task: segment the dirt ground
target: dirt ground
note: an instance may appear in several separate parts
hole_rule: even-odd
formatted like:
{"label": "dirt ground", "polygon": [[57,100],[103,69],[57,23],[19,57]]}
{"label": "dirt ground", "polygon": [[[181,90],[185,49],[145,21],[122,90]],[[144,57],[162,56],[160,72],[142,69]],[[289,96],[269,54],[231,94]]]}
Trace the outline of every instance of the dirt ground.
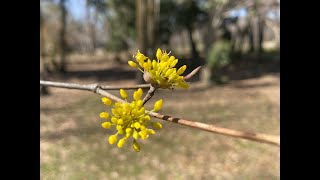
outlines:
{"label": "dirt ground", "polygon": [[[102,128],[99,113],[106,110],[100,100],[101,96],[91,92],[54,88],[49,88],[51,95],[40,97],[40,179],[164,179],[275,179],[280,179],[280,147],[214,134],[155,119],[153,121],[161,121],[164,127],[153,136],[142,142],[141,151],[137,154],[128,143],[120,150],[114,145],[109,145],[106,140],[113,130],[106,130]],[[146,105],[147,109],[151,109],[154,102],[163,97],[163,107],[161,113],[192,120],[245,131],[250,131],[280,135],[280,84],[279,73],[266,73],[260,76],[232,81],[226,85],[203,88],[200,83],[194,82],[189,90],[160,90],[155,95]],[[50,77],[51,80],[80,83],[99,83],[106,85],[134,84],[133,77],[135,71],[122,65],[117,66],[112,63],[96,63],[89,64],[76,63],[69,66],[67,75]],[[117,96],[119,91],[109,91]],[[134,91],[128,91],[130,95]]]}

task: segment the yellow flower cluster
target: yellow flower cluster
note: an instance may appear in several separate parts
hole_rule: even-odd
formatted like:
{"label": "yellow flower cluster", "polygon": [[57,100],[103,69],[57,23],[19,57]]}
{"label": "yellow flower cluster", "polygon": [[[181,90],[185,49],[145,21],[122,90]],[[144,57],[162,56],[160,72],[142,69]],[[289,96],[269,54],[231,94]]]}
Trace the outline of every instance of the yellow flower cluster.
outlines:
{"label": "yellow flower cluster", "polygon": [[136,60],[141,68],[138,67],[137,63],[134,62],[130,60],[128,63],[131,67],[137,68],[144,73],[144,79],[146,82],[165,89],[167,88],[172,89],[176,86],[179,87],[184,88],[188,88],[189,84],[184,81],[184,76],[180,75],[183,74],[187,67],[188,66],[184,65],[177,70],[175,67],[178,62],[178,58],[177,60],[174,56],[169,56],[170,53],[166,53],[165,51],[162,52],[160,48],[156,51],[156,56],[157,60],[152,60],[152,61],[147,57],[138,51],[136,55],[134,56]]}
{"label": "yellow flower cluster", "polygon": [[[108,129],[113,126],[117,129],[117,133],[109,136],[108,141],[110,144],[114,144],[118,141],[118,142],[117,145],[121,149],[131,136],[133,137],[133,142],[132,146],[135,151],[140,152],[140,144],[136,141],[140,138],[141,139],[147,139],[151,135],[156,133],[153,129],[147,127],[151,126],[155,129],[161,129],[162,125],[158,122],[151,122],[150,116],[145,112],[145,108],[141,99],[143,92],[141,88],[140,88],[132,94],[134,100],[129,104],[127,100],[128,96],[125,90],[120,89],[120,95],[127,102],[123,103],[119,102],[115,102],[112,109],[112,115],[106,112],[100,113],[100,118],[107,120],[101,124],[103,128]],[[162,98],[154,104],[154,109],[151,111],[159,111],[162,107]],[[112,106],[112,101],[108,98],[103,96],[102,101],[106,106]],[[119,135],[123,137],[118,140]]]}

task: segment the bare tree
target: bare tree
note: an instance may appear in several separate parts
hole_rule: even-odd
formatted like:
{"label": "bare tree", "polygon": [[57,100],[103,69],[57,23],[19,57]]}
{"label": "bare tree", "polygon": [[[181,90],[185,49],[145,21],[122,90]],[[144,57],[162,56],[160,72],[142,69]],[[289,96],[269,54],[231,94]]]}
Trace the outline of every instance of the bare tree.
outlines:
{"label": "bare tree", "polygon": [[65,72],[66,70],[66,58],[65,60],[66,56],[66,24],[67,10],[65,6],[65,4],[66,0],[61,0],[59,1],[59,5],[61,12],[61,20],[60,18],[61,25],[59,35],[59,44],[60,58],[59,71],[61,72]]}
{"label": "bare tree", "polygon": [[[46,63],[44,61],[44,48],[41,46],[44,46],[43,28],[43,25],[44,19],[41,12],[41,7],[40,9],[40,77],[42,80],[46,80],[47,78],[47,70]],[[49,87],[40,85],[40,95],[48,95],[49,93],[48,88]]]}
{"label": "bare tree", "polygon": [[[160,2],[157,0],[136,0],[136,21],[137,43],[137,47],[141,52],[145,54],[149,57],[152,57],[155,49],[156,35],[155,37],[156,27],[156,23],[158,22],[160,6]],[[144,83],[141,73],[137,72],[136,79],[137,83]]]}
{"label": "bare tree", "polygon": [[[137,47],[142,53],[146,54],[147,44],[147,38],[146,33],[147,35],[146,26],[147,28],[146,24],[147,20],[146,17],[146,8],[147,0],[136,0],[136,23],[137,41]],[[143,78],[141,73],[137,71],[136,76],[136,82],[139,83],[143,83]]]}
{"label": "bare tree", "polygon": [[[90,9],[91,6],[92,8],[94,4],[91,3],[90,0],[86,0],[86,12],[87,30],[88,34],[90,38],[89,38],[91,42],[90,51],[91,53],[95,53],[94,52],[96,48],[96,27],[98,16],[98,11],[96,8],[91,14]],[[92,15],[94,16],[91,16]]]}

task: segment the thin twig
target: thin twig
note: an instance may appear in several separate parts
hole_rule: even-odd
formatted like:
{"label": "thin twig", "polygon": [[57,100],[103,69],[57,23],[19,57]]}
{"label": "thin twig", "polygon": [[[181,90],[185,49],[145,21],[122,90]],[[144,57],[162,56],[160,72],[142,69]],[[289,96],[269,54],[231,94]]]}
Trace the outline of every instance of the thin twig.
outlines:
{"label": "thin twig", "polygon": [[[213,133],[239,138],[256,141],[262,143],[272,144],[273,145],[280,146],[280,136],[271,135],[260,133],[246,132],[225,128],[220,127],[199,122],[178,118],[157,113],[148,111],[145,111],[152,116],[156,118],[179,124],[198,129],[207,131]],[[115,101],[121,102],[125,102],[125,101],[116,96],[113,95],[103,90],[99,84],[83,85],[71,83],[64,83],[45,81],[40,81],[40,85],[47,86],[72,89],[85,90],[92,91],[99,94],[107,97]]]}
{"label": "thin twig", "polygon": [[247,139],[260,142],[267,143],[275,145],[280,146],[280,137],[278,136],[271,135],[259,133],[248,132],[244,132],[236,130],[220,127],[199,122],[193,121],[188,120],[174,117],[153,112],[149,112],[150,115],[156,118],[183,125],[198,129],[199,129],[215,133],[240,138]]}
{"label": "thin twig", "polygon": [[149,90],[148,91],[146,95],[143,99],[143,106],[150,98],[151,100],[151,98],[154,94],[157,89],[157,87],[152,85],[151,85]]}
{"label": "thin twig", "polygon": [[150,87],[150,84],[140,84],[138,85],[129,85],[113,86],[101,86],[101,89],[106,90],[112,90],[127,89],[135,89],[139,88],[146,89]]}
{"label": "thin twig", "polygon": [[[93,89],[97,84],[82,85],[73,83],[54,82],[50,81],[44,81],[40,80],[40,85],[50,86],[55,87],[59,87],[71,89],[76,89],[87,90],[92,91],[92,87]],[[134,89],[141,88],[146,89],[144,88],[148,88],[151,86],[148,84],[141,84],[139,85],[130,85],[112,86],[100,86],[100,89],[107,90],[111,90],[128,89]]]}

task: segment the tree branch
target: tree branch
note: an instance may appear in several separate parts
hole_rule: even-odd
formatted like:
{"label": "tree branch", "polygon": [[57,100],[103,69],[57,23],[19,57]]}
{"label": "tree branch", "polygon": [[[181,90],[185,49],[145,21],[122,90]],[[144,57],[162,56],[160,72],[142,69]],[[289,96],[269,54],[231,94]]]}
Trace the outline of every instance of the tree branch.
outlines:
{"label": "tree branch", "polygon": [[149,90],[148,91],[146,95],[143,99],[143,106],[150,98],[151,100],[151,98],[154,94],[157,88],[157,87],[151,85]]}
{"label": "tree branch", "polygon": [[[256,141],[262,143],[272,144],[273,145],[280,146],[280,136],[271,135],[260,133],[246,132],[230,129],[225,128],[194,121],[178,118],[171,116],[164,115],[154,112],[146,111],[152,116],[156,118],[175,123],[206,131],[213,133],[239,138]],[[71,83],[52,82],[48,81],[44,81],[40,80],[40,85],[47,86],[72,89],[85,90],[91,91],[96,93],[107,97],[115,101],[121,102],[125,102],[124,100],[105,91],[99,84],[83,85]],[[140,87],[135,87],[138,88]]]}
{"label": "tree branch", "polygon": [[[50,81],[46,81],[40,80],[40,85],[55,87],[66,88],[71,89],[75,89],[84,90],[93,91],[97,84],[83,85],[72,83],[54,82]],[[135,89],[140,88],[145,89],[150,87],[150,85],[148,84],[141,84],[139,85],[131,85],[113,86],[104,86],[100,85],[99,88],[105,90],[111,90],[128,89]]]}

